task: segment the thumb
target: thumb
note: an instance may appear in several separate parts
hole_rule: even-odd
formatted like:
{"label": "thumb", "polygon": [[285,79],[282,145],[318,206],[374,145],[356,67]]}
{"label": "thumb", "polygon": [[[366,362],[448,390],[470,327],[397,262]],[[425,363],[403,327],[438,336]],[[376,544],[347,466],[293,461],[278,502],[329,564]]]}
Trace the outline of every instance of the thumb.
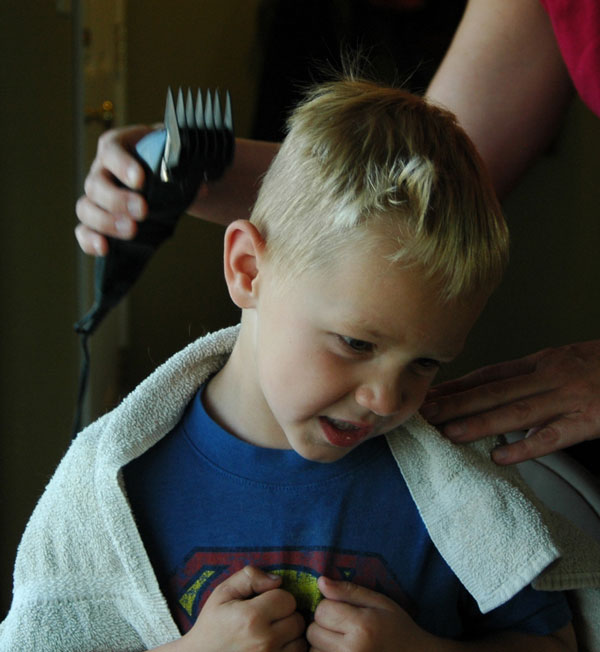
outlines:
{"label": "thumb", "polygon": [[359,607],[363,607],[379,609],[388,609],[397,607],[396,603],[386,596],[382,594],[350,582],[334,580],[321,575],[318,580],[318,585],[321,592],[326,599],[342,602]]}
{"label": "thumb", "polygon": [[265,572],[251,566],[247,566],[225,580],[213,590],[214,599],[222,604],[230,601],[247,599],[275,588],[279,586],[282,580],[280,576],[265,573]]}

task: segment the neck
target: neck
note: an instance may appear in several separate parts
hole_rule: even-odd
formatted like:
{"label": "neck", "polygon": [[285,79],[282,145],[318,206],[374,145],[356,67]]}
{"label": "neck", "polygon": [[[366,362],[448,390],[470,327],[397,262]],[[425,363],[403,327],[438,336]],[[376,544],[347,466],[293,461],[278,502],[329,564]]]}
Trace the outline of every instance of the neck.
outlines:
{"label": "neck", "polygon": [[255,446],[279,448],[268,435],[274,425],[272,415],[260,392],[251,340],[253,336],[252,319],[245,315],[242,319],[242,327],[234,348],[226,364],[209,382],[204,393],[205,408],[212,419],[232,435]]}

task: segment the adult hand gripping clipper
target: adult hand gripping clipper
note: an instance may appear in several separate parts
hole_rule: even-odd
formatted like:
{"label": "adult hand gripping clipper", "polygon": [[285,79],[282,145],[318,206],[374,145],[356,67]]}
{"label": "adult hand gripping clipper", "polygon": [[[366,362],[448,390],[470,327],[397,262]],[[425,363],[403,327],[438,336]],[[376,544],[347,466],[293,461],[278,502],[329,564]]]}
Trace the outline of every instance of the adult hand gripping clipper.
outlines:
{"label": "adult hand gripping clipper", "polygon": [[157,248],[172,235],[180,217],[193,200],[202,182],[218,179],[232,162],[235,144],[230,95],[226,92],[225,107],[222,111],[219,92],[207,90],[203,102],[202,91],[198,89],[195,101],[191,90],[187,90],[185,100],[183,91],[179,88],[176,105],[170,88],[167,94],[163,129],[151,132],[136,144],[135,154],[144,168],[146,176],[143,192],[148,204],[148,216],[138,226],[136,237],[131,242],[109,238],[109,252],[105,257],[97,258],[95,264],[95,299],[91,310],[73,326],[81,338],[84,355],[74,429],[74,434],[79,430],[82,405],[86,390],[89,367],[88,336],[92,334],[105,316],[130,289]]}

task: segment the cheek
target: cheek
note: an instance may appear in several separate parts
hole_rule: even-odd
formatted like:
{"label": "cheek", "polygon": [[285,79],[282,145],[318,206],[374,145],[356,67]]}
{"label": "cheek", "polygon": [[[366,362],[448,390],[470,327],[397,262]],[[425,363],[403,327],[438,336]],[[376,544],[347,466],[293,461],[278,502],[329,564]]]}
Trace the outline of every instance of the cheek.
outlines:
{"label": "cheek", "polygon": [[399,417],[397,425],[399,425],[407,420],[412,416],[418,412],[424,401],[428,390],[432,384],[433,378],[417,377],[411,384],[410,388],[405,395],[406,399],[403,408],[402,413]]}
{"label": "cheek", "polygon": [[344,372],[336,358],[329,353],[297,348],[279,353],[267,346],[265,355],[259,369],[260,380],[263,392],[273,412],[291,419],[309,418],[328,406],[336,402],[348,392],[348,374]]}

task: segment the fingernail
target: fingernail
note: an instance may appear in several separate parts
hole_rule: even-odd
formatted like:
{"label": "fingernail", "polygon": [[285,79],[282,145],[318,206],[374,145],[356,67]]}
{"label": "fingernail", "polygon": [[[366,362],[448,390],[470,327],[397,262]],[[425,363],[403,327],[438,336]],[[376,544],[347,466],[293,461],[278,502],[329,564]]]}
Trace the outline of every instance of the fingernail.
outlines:
{"label": "fingernail", "polygon": [[133,217],[140,218],[143,214],[143,206],[142,202],[140,198],[130,198],[127,205],[129,214]]}
{"label": "fingernail", "polygon": [[322,586],[327,587],[327,586],[331,586],[331,580],[327,577],[323,575],[321,575],[318,579],[318,583]]}
{"label": "fingernail", "polygon": [[126,218],[118,218],[115,222],[115,227],[118,232],[124,236],[132,234],[132,224],[130,219]]}
{"label": "fingernail", "polygon": [[103,256],[104,252],[102,244],[100,240],[96,239],[93,243],[93,246],[97,256]]}
{"label": "fingernail", "polygon": [[130,187],[137,188],[139,181],[139,173],[136,167],[130,167],[127,172],[127,182]]}
{"label": "fingernail", "polygon": [[427,403],[422,406],[420,411],[423,417],[428,420],[436,416],[439,412],[439,404],[434,402],[432,403]]}

